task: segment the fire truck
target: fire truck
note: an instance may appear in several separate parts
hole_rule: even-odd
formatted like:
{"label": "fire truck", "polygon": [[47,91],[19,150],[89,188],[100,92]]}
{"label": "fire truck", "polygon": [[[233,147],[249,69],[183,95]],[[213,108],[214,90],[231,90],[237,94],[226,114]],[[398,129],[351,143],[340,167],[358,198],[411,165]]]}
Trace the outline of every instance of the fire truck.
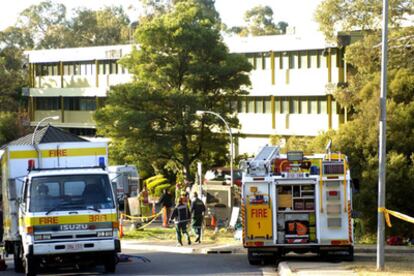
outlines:
{"label": "fire truck", "polygon": [[121,250],[118,232],[118,212],[106,165],[108,161],[108,145],[104,142],[90,142],[52,126],[47,126],[37,133],[31,134],[9,143],[0,153],[0,162],[2,173],[2,180],[1,184],[3,201],[4,221],[4,233],[3,238],[6,254],[13,254],[15,272],[23,272],[28,276],[36,275],[40,268],[56,266],[77,266],[85,264],[103,264],[106,272],[116,272],[117,254]]}
{"label": "fire truck", "polygon": [[303,253],[310,252],[317,253],[322,257],[330,255],[336,255],[348,260],[353,260],[353,234],[351,178],[347,158],[344,154],[338,153],[315,154],[307,155],[300,151],[292,151],[285,154],[280,154],[280,148],[275,146],[265,146],[255,157],[241,162],[240,166],[243,171],[242,184],[242,203],[241,210],[243,226],[243,245],[248,251],[248,260],[250,264],[256,265],[266,261],[274,260],[289,252]]}

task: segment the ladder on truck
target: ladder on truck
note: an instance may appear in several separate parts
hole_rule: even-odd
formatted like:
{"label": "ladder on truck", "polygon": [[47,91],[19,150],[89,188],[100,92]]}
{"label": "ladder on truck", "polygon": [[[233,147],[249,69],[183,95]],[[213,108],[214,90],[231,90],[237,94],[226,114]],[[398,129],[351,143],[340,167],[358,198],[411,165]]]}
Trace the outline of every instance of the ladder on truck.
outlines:
{"label": "ladder on truck", "polygon": [[265,145],[267,146],[264,146],[254,158],[254,159],[249,160],[247,169],[249,174],[253,176],[263,176],[268,175],[271,170],[271,166],[272,160],[274,160],[279,154],[279,149],[281,149],[277,146],[271,146]]}

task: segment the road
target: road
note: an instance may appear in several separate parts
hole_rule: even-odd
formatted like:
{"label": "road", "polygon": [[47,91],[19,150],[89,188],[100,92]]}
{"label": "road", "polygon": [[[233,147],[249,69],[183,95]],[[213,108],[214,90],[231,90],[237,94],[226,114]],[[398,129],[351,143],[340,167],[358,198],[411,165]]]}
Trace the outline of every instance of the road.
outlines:
{"label": "road", "polygon": [[[147,258],[151,261],[146,263],[136,258],[131,258],[132,262],[123,262],[118,264],[116,275],[224,275],[233,276],[240,275],[277,275],[276,270],[276,266],[250,266],[247,261],[246,254],[188,254],[141,251],[131,250],[124,250],[123,254],[127,254],[133,256],[142,256]],[[38,275],[58,275],[62,276],[87,275],[103,275],[103,267],[99,266],[87,270],[43,271]],[[22,274],[14,273],[12,261],[9,257],[7,261],[8,268],[6,272],[1,272],[1,276],[22,275]]]}

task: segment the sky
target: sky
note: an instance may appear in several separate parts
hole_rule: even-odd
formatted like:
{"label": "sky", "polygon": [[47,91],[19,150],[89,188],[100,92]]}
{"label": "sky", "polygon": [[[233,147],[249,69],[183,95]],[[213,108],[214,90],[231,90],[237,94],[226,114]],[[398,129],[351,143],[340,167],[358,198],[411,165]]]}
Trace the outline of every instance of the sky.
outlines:
{"label": "sky", "polygon": [[[257,5],[268,5],[273,9],[274,15],[274,22],[285,21],[291,26],[295,26],[298,32],[317,31],[317,25],[313,18],[314,12],[317,6],[322,0],[216,0],[216,8],[220,14],[222,21],[229,27],[243,24],[243,16],[245,11]],[[70,10],[77,7],[85,7],[93,9],[98,9],[105,6],[117,5],[122,5],[127,13],[132,19],[137,17],[140,11],[139,4],[139,0],[52,0],[63,4]],[[31,5],[40,3],[42,1],[30,0],[14,0],[7,5],[3,5],[0,11],[0,29],[3,29],[14,24],[20,12]]]}

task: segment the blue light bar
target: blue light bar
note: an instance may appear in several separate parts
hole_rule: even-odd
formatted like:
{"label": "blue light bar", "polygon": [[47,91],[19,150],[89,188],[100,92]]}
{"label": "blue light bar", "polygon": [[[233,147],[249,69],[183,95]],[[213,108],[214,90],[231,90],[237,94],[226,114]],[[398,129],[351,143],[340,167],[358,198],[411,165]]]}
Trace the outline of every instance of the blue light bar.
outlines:
{"label": "blue light bar", "polygon": [[99,157],[99,165],[100,167],[105,168],[105,157]]}

